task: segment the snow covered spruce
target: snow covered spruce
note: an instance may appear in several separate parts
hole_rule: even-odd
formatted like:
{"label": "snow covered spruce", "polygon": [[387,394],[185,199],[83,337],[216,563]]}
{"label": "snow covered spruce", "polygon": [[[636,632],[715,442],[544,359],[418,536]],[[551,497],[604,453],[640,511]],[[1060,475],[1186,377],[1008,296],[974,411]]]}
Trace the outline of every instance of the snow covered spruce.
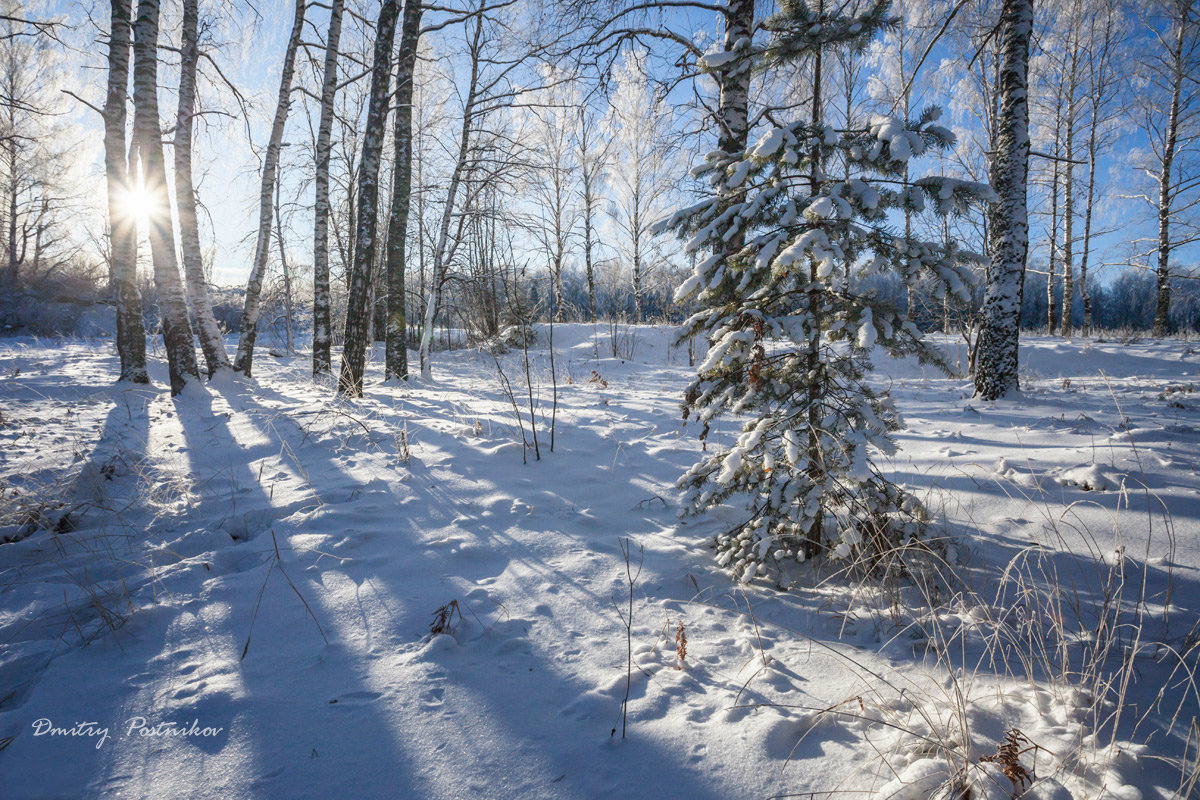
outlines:
{"label": "snow covered spruce", "polygon": [[959,213],[994,196],[986,185],[933,176],[905,183],[906,168],[917,157],[953,146],[952,132],[936,124],[940,111],[932,107],[911,121],[878,116],[862,129],[839,130],[824,123],[820,90],[821,56],[834,47],[863,48],[890,20],[882,1],[857,18],[816,12],[803,3],[790,3],[766,24],[774,36],[767,46],[710,55],[706,63],[711,70],[794,68],[803,58],[814,89],[809,118],[772,129],[743,153],[713,152],[695,172],[711,184],[714,195],[659,222],[659,230],[675,229],[686,236],[689,253],[709,252],[675,294],[678,301],[694,300],[700,308],[686,323],[687,335],[705,334],[711,350],[686,393],[683,412],[701,422],[703,440],[717,415],[729,414],[744,422],[734,447],[705,456],[681,478],[686,513],[698,514],[738,498],[745,501],[745,521],[717,537],[718,560],[744,581],[760,575],[782,580],[784,565],[817,557],[866,558],[922,536],[929,516],[917,499],[883,475],[872,454],[894,449],[888,435],[902,424],[889,398],[866,384],[872,347],[946,368],[942,355],[926,342],[904,311],[872,292],[871,275],[896,270],[910,286],[920,278],[935,287],[936,296],[968,297],[968,262],[979,259],[958,249],[953,242],[932,243],[892,231],[890,212],[922,213],[928,202],[938,214]]}

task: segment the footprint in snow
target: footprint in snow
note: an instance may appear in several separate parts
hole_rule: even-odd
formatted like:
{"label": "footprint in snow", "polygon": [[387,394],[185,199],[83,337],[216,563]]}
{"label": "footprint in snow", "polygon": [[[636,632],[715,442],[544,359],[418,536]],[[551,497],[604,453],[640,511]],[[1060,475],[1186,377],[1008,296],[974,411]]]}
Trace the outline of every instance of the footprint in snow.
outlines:
{"label": "footprint in snow", "polygon": [[428,711],[433,710],[441,706],[444,701],[444,689],[439,687],[425,691],[421,696],[421,705],[424,710]]}
{"label": "footprint in snow", "polygon": [[334,704],[346,706],[353,706],[364,705],[378,700],[381,695],[379,692],[364,690],[359,690],[343,694],[329,701],[330,705]]}

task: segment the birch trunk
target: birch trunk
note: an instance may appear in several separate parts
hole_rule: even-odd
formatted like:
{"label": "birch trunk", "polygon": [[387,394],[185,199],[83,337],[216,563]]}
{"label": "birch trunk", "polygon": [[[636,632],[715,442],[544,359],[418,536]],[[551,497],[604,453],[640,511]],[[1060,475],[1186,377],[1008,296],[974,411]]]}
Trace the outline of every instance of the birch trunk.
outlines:
{"label": "birch trunk", "polygon": [[199,55],[198,28],[198,0],[183,0],[183,11],[179,95],[174,147],[175,190],[181,248],[188,299],[209,376],[230,366],[221,333],[210,304],[204,275],[197,219],[197,201],[192,175],[192,156],[193,122],[195,114],[196,77]]}
{"label": "birch trunk", "polygon": [[276,226],[276,235],[282,280],[284,285],[285,327],[285,347],[288,355],[295,355],[295,322],[293,290],[290,268],[287,257],[282,219],[281,204],[281,186],[277,181],[276,185],[274,214]]}
{"label": "birch trunk", "polygon": [[422,7],[419,0],[407,0],[401,25],[394,125],[394,170],[387,244],[387,262],[388,308],[385,338],[385,379],[399,378],[406,381],[408,377],[406,299],[405,273],[407,265],[406,249],[412,178],[413,97],[417,51],[419,41]]}
{"label": "birch trunk", "polygon": [[[1050,249],[1046,290],[1048,306],[1047,313],[1047,333],[1051,335],[1055,332],[1057,317],[1057,312],[1055,292],[1056,288],[1058,248],[1058,224],[1059,220],[1058,205],[1060,188],[1059,175],[1059,162],[1056,158],[1052,167]],[[1056,157],[1058,150],[1058,141],[1056,135],[1055,150]]]}
{"label": "birch trunk", "polygon": [[1092,335],[1092,304],[1087,282],[1092,231],[1093,207],[1095,192],[1098,145],[1098,116],[1097,105],[1093,102],[1088,145],[1088,178],[1084,218],[1083,251],[1081,257],[1081,265],[1079,289],[1083,303],[1084,318],[1083,323],[1085,335]]}
{"label": "birch trunk", "polygon": [[593,254],[595,240],[594,217],[598,200],[597,193],[597,186],[603,167],[603,153],[594,152],[596,145],[592,119],[589,117],[586,106],[581,106],[579,113],[578,140],[578,158],[580,166],[581,183],[582,217],[584,236],[584,254],[590,321],[594,323],[597,319]]}
{"label": "birch trunk", "polygon": [[108,55],[109,73],[104,115],[105,135],[104,142],[110,240],[110,284],[116,306],[116,345],[120,360],[120,380],[136,383],[149,383],[145,353],[145,334],[141,295],[136,282],[137,242],[136,221],[128,201],[131,188],[126,129],[127,112],[126,108],[131,42],[131,0],[111,0],[111,22]]}
{"label": "birch trunk", "polygon": [[199,381],[199,377],[187,307],[177,259],[161,137],[157,92],[157,44],[159,21],[159,0],[139,0],[134,28],[134,136],[142,172],[143,183],[152,209],[149,217],[149,234],[156,286],[159,296],[164,344],[168,360],[171,393],[176,396],[190,380]]}
{"label": "birch trunk", "polygon": [[[727,69],[719,73],[719,90],[717,114],[718,136],[718,150],[728,154],[736,154],[745,150],[748,142],[749,126],[749,104],[751,73],[751,63],[748,57],[733,59]],[[754,15],[754,0],[728,0],[725,16],[725,29],[722,49],[727,52],[747,51],[753,35]],[[726,255],[738,252],[744,244],[744,236],[740,231],[723,244]],[[736,190],[723,190],[730,194],[736,194]]]}
{"label": "birch trunk", "polygon": [[1027,188],[1029,147],[1027,91],[1030,42],[1033,24],[1033,0],[1003,0],[1001,12],[1002,62],[1000,80],[1001,106],[997,121],[997,145],[992,158],[991,183],[999,199],[989,207],[990,263],[980,336],[975,386],[977,396],[987,400],[1000,399],[1018,388],[1019,326],[1028,241]]}
{"label": "birch trunk", "polygon": [[354,397],[362,396],[369,321],[368,303],[376,251],[378,188],[380,161],[382,153],[390,87],[391,59],[398,8],[398,0],[384,0],[378,19],[374,49],[370,95],[360,164],[356,240],[347,310],[342,362],[338,385],[338,392]]}
{"label": "birch trunk", "polygon": [[283,134],[289,109],[296,52],[299,44],[306,8],[306,0],[296,0],[293,25],[285,52],[275,115],[264,159],[259,198],[259,221],[253,261],[247,287],[234,369],[247,377],[251,376],[258,321],[261,311],[261,293],[272,233],[273,190],[276,179]]}
{"label": "birch trunk", "polygon": [[1074,164],[1075,88],[1075,77],[1073,73],[1070,86],[1071,96],[1068,101],[1065,147],[1066,158],[1063,193],[1063,292],[1060,322],[1060,334],[1064,337],[1070,337],[1073,331],[1074,287],[1073,242],[1074,193]]}
{"label": "birch trunk", "polygon": [[593,222],[593,217],[595,210],[595,196],[592,177],[585,168],[583,175],[583,216],[585,271],[586,275],[590,321],[595,323],[597,319],[593,254],[594,239]]}
{"label": "birch trunk", "polygon": [[[642,281],[641,237],[642,233],[640,197],[635,193],[632,205],[632,221],[631,228],[633,235],[632,274],[634,307],[633,312],[633,324],[640,324],[642,320],[642,298],[643,294]],[[640,169],[640,165],[636,168]]]}
{"label": "birch trunk", "polygon": [[330,372],[332,333],[328,234],[329,230],[331,137],[338,72],[337,68],[344,0],[332,0],[330,21],[326,45],[321,100],[321,107],[316,146],[316,162],[314,216],[314,243],[313,358],[312,367],[314,376]]}
{"label": "birch trunk", "polygon": [[453,216],[458,187],[466,165],[479,82],[479,50],[483,32],[483,19],[481,14],[476,17],[476,24],[471,51],[472,55],[469,88],[464,108],[458,153],[447,191],[447,197],[439,225],[438,236],[433,255],[424,319],[422,327],[419,354],[422,378],[428,380],[432,378],[430,358],[434,321],[440,305],[447,261],[446,256],[450,224]]}
{"label": "birch trunk", "polygon": [[1171,103],[1159,178],[1159,196],[1157,206],[1158,227],[1157,286],[1156,308],[1153,333],[1157,337],[1166,336],[1169,331],[1169,320],[1171,285],[1169,261],[1172,246],[1170,235],[1172,208],[1171,173],[1176,153],[1182,85],[1184,77],[1183,62],[1183,50],[1185,19],[1181,15],[1176,32],[1176,39],[1172,55],[1172,65],[1174,69]]}

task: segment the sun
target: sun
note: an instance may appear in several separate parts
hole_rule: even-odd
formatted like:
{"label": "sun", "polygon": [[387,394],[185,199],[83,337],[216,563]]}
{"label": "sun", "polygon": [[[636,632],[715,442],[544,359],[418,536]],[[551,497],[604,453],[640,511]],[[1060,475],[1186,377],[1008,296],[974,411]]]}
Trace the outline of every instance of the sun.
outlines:
{"label": "sun", "polygon": [[142,222],[147,221],[158,212],[159,204],[145,186],[139,183],[126,191],[122,199],[122,210],[132,218]]}

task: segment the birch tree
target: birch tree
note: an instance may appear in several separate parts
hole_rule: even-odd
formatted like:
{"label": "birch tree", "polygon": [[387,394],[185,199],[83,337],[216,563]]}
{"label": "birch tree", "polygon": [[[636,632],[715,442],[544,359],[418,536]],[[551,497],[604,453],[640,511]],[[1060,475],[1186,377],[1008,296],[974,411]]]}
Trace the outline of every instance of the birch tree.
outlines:
{"label": "birch tree", "polygon": [[1098,176],[1100,158],[1111,148],[1120,111],[1117,101],[1121,93],[1120,66],[1122,60],[1119,55],[1126,35],[1120,5],[1112,0],[1105,0],[1092,8],[1087,17],[1085,43],[1086,101],[1088,117],[1086,150],[1087,174],[1084,207],[1084,226],[1080,267],[1079,290],[1083,304],[1085,335],[1091,335],[1093,322],[1093,306],[1088,280],[1094,230],[1095,209],[1097,190],[1101,187]]}
{"label": "birch tree", "polygon": [[330,285],[329,246],[331,135],[335,109],[334,105],[338,80],[338,50],[340,43],[344,0],[331,0],[330,15],[324,58],[318,129],[315,152],[314,246],[313,347],[312,366],[313,376],[331,372],[331,354],[332,332]]}
{"label": "birch tree", "polygon": [[1033,0],[1003,0],[1001,6],[1000,29],[1002,56],[999,85],[1000,105],[997,121],[996,145],[991,164],[991,184],[999,198],[988,209],[990,262],[979,341],[975,380],[976,394],[986,400],[1000,399],[1018,388],[1019,326],[1028,243],[1027,181],[1030,144],[1027,88],[1030,41],[1033,25]]}
{"label": "birch tree", "polygon": [[154,267],[155,284],[159,297],[162,331],[167,358],[172,396],[181,392],[189,380],[200,381],[183,285],[180,278],[164,160],[157,94],[159,15],[159,0],[138,0],[137,17],[134,27],[134,64],[133,87],[134,109],[134,135],[144,188],[150,206],[148,234]]}
{"label": "birch tree", "polygon": [[[580,98],[571,76],[561,69],[545,66],[540,73],[545,87],[531,107],[533,119],[533,146],[530,156],[535,162],[529,190],[537,210],[533,230],[540,249],[546,258],[551,280],[551,311],[554,322],[563,322],[566,312],[563,291],[563,275],[570,245],[578,219],[578,205],[576,201],[577,165],[572,137],[574,118],[580,105]],[[642,109],[643,116],[650,110]]]}
{"label": "birch tree", "polygon": [[588,301],[589,321],[597,321],[595,263],[595,254],[598,216],[612,139],[602,135],[600,117],[586,101],[578,107],[574,139],[579,172],[580,218],[583,236],[583,252]]}
{"label": "birch tree", "polygon": [[[486,0],[480,0],[466,21],[465,39],[468,76],[462,102],[462,116],[453,147],[452,165],[437,226],[433,232],[428,279],[425,288],[425,304],[419,344],[419,361],[422,378],[428,380],[432,378],[431,356],[434,323],[442,304],[446,281],[460,243],[467,218],[460,210],[470,209],[477,195],[486,188],[486,180],[475,179],[460,197],[465,175],[472,171],[474,143],[481,129],[484,115],[508,107],[516,93],[508,82],[509,75],[524,61],[521,57],[502,57],[488,51],[497,47],[489,27],[495,24],[487,13]],[[484,75],[488,65],[497,68]]]}
{"label": "birch tree", "polygon": [[141,297],[136,278],[137,254],[137,222],[129,199],[132,188],[132,178],[129,167],[126,124],[127,118],[126,106],[131,48],[132,25],[130,0],[110,0],[110,22],[108,54],[108,76],[104,115],[105,168],[109,219],[109,276],[116,307],[116,344],[120,361],[120,380],[136,383],[149,383],[145,353],[145,335]]}
{"label": "birch tree", "polygon": [[179,222],[180,246],[192,316],[210,377],[219,370],[229,368],[230,364],[221,333],[210,304],[205,279],[198,228],[197,197],[192,174],[192,147],[196,97],[197,70],[199,58],[199,17],[198,0],[183,0],[179,95],[174,138],[174,170],[176,205]]}
{"label": "birch tree", "polygon": [[645,292],[648,281],[665,262],[664,243],[652,235],[652,225],[665,214],[667,201],[677,181],[679,161],[671,158],[673,130],[670,111],[661,98],[655,96],[647,81],[645,53],[630,51],[615,72],[617,87],[612,100],[610,119],[613,159],[620,167],[613,170],[609,180],[613,200],[610,213],[616,232],[615,243],[623,261],[630,271],[633,301],[633,322],[642,322]]}
{"label": "birch tree", "polygon": [[399,7],[397,0],[383,0],[377,22],[371,76],[371,84],[358,183],[358,204],[353,267],[351,271],[342,362],[338,384],[339,393],[354,397],[362,396],[369,322],[368,298],[377,249],[378,185],[390,89],[391,56]]}
{"label": "birch tree", "polygon": [[303,27],[307,0],[296,0],[293,24],[285,50],[275,113],[263,162],[258,202],[259,215],[254,254],[247,286],[234,369],[247,377],[251,377],[258,322],[261,309],[261,294],[269,256],[272,234],[272,218],[274,194],[283,136],[291,101],[292,82],[295,66],[295,59]]}
{"label": "birch tree", "polygon": [[1157,288],[1154,322],[1154,336],[1165,336],[1170,330],[1171,285],[1173,276],[1171,260],[1173,251],[1200,240],[1200,225],[1195,213],[1200,206],[1200,159],[1194,151],[1200,142],[1200,85],[1195,77],[1200,73],[1200,12],[1191,0],[1164,0],[1150,6],[1147,22],[1151,35],[1140,67],[1148,90],[1141,93],[1136,109],[1140,126],[1149,140],[1149,151],[1141,170],[1154,184],[1155,191],[1137,195],[1153,209],[1157,225],[1156,247],[1154,253]]}
{"label": "birch tree", "polygon": [[393,133],[394,159],[392,194],[389,219],[386,262],[388,293],[388,312],[385,339],[385,379],[408,379],[406,295],[406,284],[408,225],[411,202],[413,167],[413,102],[421,21],[423,8],[420,0],[406,0],[401,26],[395,100],[396,104]]}

